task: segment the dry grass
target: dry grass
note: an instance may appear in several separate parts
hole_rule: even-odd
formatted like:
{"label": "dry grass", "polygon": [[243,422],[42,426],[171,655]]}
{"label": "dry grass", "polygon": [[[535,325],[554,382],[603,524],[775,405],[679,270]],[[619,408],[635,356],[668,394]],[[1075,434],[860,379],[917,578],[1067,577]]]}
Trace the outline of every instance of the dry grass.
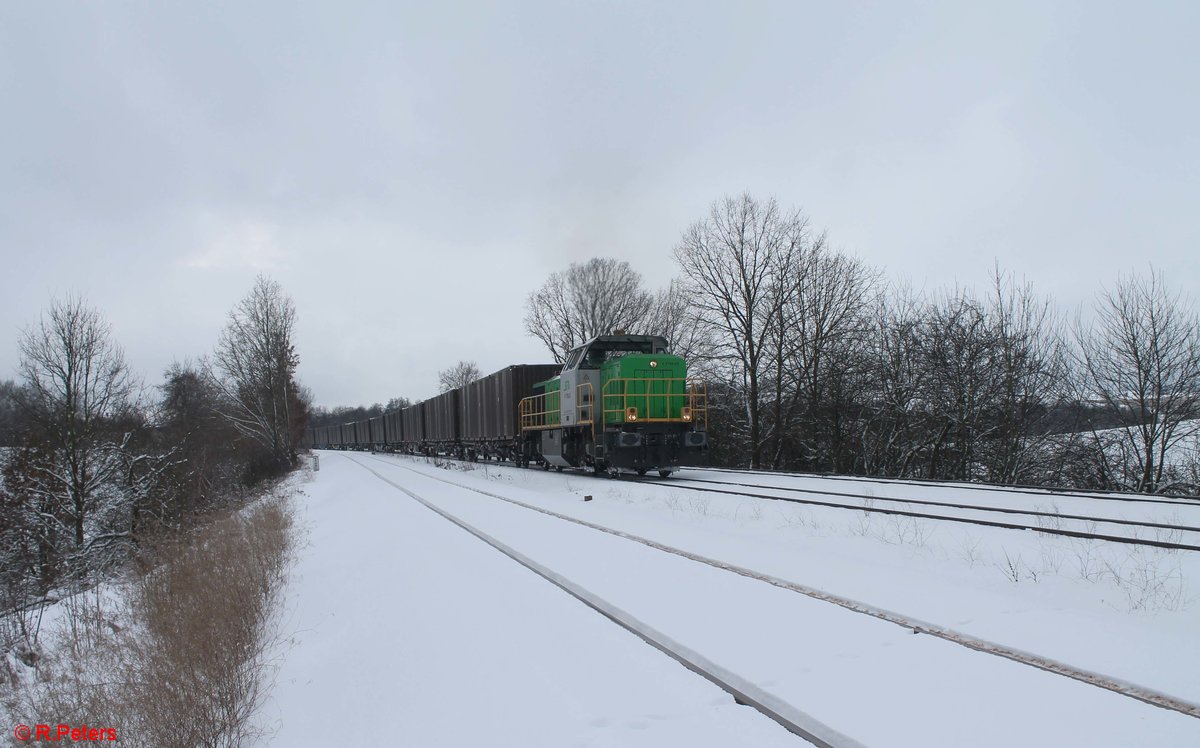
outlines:
{"label": "dry grass", "polygon": [[130,585],[123,604],[113,604],[96,591],[73,596],[33,676],[16,685],[6,705],[17,723],[68,723],[117,728],[121,743],[137,746],[242,746],[258,738],[251,717],[269,688],[270,651],[275,644],[274,611],[286,578],[292,544],[292,516],[286,499],[275,495],[245,510],[216,519],[191,535],[157,546],[153,567]]}

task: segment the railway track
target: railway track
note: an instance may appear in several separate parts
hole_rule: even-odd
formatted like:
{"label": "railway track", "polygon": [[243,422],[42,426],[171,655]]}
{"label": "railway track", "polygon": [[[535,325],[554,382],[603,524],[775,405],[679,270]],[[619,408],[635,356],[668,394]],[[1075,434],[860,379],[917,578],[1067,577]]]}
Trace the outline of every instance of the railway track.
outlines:
{"label": "railway track", "polygon": [[[861,743],[819,722],[790,704],[678,642],[584,587],[570,580],[440,507],[426,498],[351,457],[352,461],[436,514],[467,532],[641,639],[688,669],[730,694],[738,704],[751,707],[795,735],[821,748],[864,748]],[[450,481],[442,481],[466,490],[479,491]],[[414,470],[429,479],[443,480]]]}
{"label": "railway track", "polygon": [[[493,492],[467,485],[413,468],[396,461],[369,455],[370,460],[408,471],[429,479],[563,521],[628,540],[656,550],[764,583],[908,629],[912,632],[927,634],[978,652],[992,655],[1099,688],[1151,705],[1200,719],[1200,704],[1147,687],[967,634],[942,626],[747,568],[698,554],[644,537],[573,517]],[[729,673],[713,672],[716,668],[701,657],[698,667],[679,661],[723,688],[741,702],[757,707],[764,704],[767,710],[762,712],[796,734],[811,740],[801,719],[794,724],[786,724],[769,712],[778,700],[768,694],[742,688],[737,677]],[[477,536],[481,534],[354,458],[349,458],[376,476]],[[646,639],[659,649],[663,646]],[[515,560],[521,560],[497,547]],[[678,653],[666,652],[677,659]]]}
{"label": "railway track", "polygon": [[777,477],[787,477],[857,483],[871,483],[890,486],[909,486],[957,491],[1003,492],[1045,498],[1060,496],[1129,503],[1200,508],[1200,497],[1174,497],[1154,496],[1112,491],[1093,491],[1065,488],[1049,488],[1025,485],[993,485],[964,481],[944,481],[865,477],[827,474],[702,467],[697,467],[690,470],[739,475],[757,475]]}
{"label": "railway track", "polygon": [[687,485],[696,483],[757,489],[784,493],[852,499],[867,501],[964,510],[986,513],[1033,516],[1049,520],[1068,520],[1140,528],[1153,531],[1200,534],[1200,526],[1176,524],[985,505],[938,501],[794,487],[786,487],[700,479],[676,476],[667,481],[640,476],[634,480],[687,490],[858,511],[888,515],[964,523],[1011,530],[1032,531],[1055,535],[1177,550],[1200,551],[1200,544],[1133,536],[1116,535],[1049,526],[1045,523],[1009,522],[876,506],[872,504],[839,502]]}
{"label": "railway track", "polygon": [[[1030,531],[1059,536],[1165,549],[1200,552],[1200,538],[1195,543],[1179,540],[1120,535],[1050,526],[1055,521],[1085,522],[1146,529],[1160,535],[1166,533],[1193,534],[1200,536],[1200,525],[1188,525],[1033,510],[954,502],[947,502],[836,491],[689,478],[677,474],[668,479],[630,476],[631,480],[687,490],[886,515],[951,522],[1018,531]],[[1020,515],[1038,517],[1046,522],[1012,522],[915,511],[860,503],[847,503],[689,485],[696,483],[838,498],[963,510],[1004,515]],[[692,470],[755,475],[791,475],[787,474],[704,468]],[[1195,509],[1195,503],[1147,500],[1141,503],[1177,505]],[[894,481],[862,480],[895,485]],[[457,458],[441,457],[447,461],[466,462]],[[1052,498],[1054,494],[1039,494],[1046,498]],[[1080,499],[1092,496],[1073,495]]]}

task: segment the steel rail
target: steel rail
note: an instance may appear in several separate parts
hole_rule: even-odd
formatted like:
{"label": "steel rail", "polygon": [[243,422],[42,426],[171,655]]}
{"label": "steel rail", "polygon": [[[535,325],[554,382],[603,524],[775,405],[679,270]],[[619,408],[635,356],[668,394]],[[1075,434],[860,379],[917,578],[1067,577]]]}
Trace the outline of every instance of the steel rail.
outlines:
{"label": "steel rail", "polygon": [[[1031,525],[864,506],[743,492],[712,489],[682,485],[686,482],[755,487],[765,489],[913,504],[919,504],[973,510],[1098,522],[1191,532],[1200,532],[1200,527],[1187,526],[1092,517],[1083,515],[1069,515],[1002,508],[854,494],[816,489],[787,488],[686,478],[676,475],[668,480],[646,476],[630,477],[637,482],[677,487],[681,489],[818,506],[916,518],[929,519],[1024,531],[1032,531],[1061,536],[1147,546],[1175,550],[1200,551],[1200,545],[1045,527],[1041,525]],[[437,458],[457,462],[471,462],[455,457],[441,456]],[[1154,502],[1176,505],[1193,506],[1180,502]],[[717,472],[754,473],[750,471],[721,470]],[[782,473],[768,473],[774,475],[790,475]],[[858,480],[847,476],[846,480]],[[790,474],[799,477],[803,474]]]}
{"label": "steel rail", "polygon": [[1177,550],[1200,551],[1200,545],[1095,533],[982,519],[951,516],[877,507],[845,504],[827,501],[724,490],[685,485],[688,479],[678,478],[665,483],[647,478],[636,478],[637,482],[660,485],[686,490],[786,502],[883,514],[970,524],[1006,529],[1029,531],[1085,539],[1102,540],[1119,543],[1148,546]]}
{"label": "steel rail", "polygon": [[[863,499],[868,500],[962,509],[1011,514],[1021,514],[1041,517],[1076,520],[1149,528],[1175,530],[1200,533],[1200,526],[1180,525],[1146,521],[1049,512],[1038,510],[955,503],[939,501],[873,495],[826,490],[720,481],[676,476],[671,482],[671,486],[680,481],[798,493]],[[647,476],[646,480],[654,481]]]}
{"label": "steel rail", "polygon": [[939,488],[984,491],[1003,491],[1008,493],[1048,496],[1059,495],[1110,501],[1121,501],[1131,503],[1146,503],[1200,508],[1200,497],[1171,497],[1114,491],[1102,491],[1056,487],[1046,487],[1022,484],[990,484],[961,480],[902,478],[892,478],[767,470],[761,469],[743,469],[697,466],[688,469],[724,473],[809,478],[825,480],[856,482],[868,482],[886,485],[907,485]]}
{"label": "steel rail", "polygon": [[351,457],[350,460],[435,513],[497,550],[652,646],[694,673],[704,678],[732,696],[737,703],[751,707],[792,733],[821,748],[865,748],[861,743],[818,721],[782,699],[715,663],[592,592],[514,549],[433,503],[411,490],[393,481]]}
{"label": "steel rail", "polygon": [[492,492],[458,483],[442,477],[429,474],[394,461],[371,457],[375,461],[411,472],[423,477],[511,504],[552,517],[639,543],[645,546],[820,600],[906,628],[916,633],[924,633],[976,651],[1000,657],[1119,694],[1145,703],[1200,719],[1200,704],[1159,690],[1075,666],[1013,647],[993,642],[919,619],[774,576],[667,545],[644,537],[559,513]]}

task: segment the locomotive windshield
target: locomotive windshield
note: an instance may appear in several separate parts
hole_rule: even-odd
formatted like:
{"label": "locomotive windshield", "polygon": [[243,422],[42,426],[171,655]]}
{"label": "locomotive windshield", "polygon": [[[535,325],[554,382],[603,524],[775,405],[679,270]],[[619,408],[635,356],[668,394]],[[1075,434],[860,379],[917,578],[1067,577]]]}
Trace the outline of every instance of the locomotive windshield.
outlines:
{"label": "locomotive windshield", "polygon": [[573,350],[567,355],[563,370],[571,370],[579,368],[590,369],[598,368],[607,360],[630,353],[651,354],[666,354],[668,349],[668,342],[665,337],[642,335],[623,335],[619,336],[600,336]]}

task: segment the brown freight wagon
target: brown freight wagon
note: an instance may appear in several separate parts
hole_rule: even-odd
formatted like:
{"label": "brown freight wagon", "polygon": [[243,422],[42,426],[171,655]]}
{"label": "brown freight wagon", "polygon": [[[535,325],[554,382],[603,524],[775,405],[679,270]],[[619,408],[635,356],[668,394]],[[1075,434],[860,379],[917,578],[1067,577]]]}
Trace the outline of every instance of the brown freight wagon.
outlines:
{"label": "brown freight wagon", "polygon": [[369,418],[370,445],[374,447],[380,447],[387,443],[384,417],[380,416]]}
{"label": "brown freight wagon", "polygon": [[369,425],[369,421],[365,419],[354,423],[354,444],[359,448],[369,448],[371,444]]}
{"label": "brown freight wagon", "polygon": [[460,390],[451,390],[424,402],[425,412],[425,441],[441,450],[452,451],[457,449],[460,435],[459,410]]}
{"label": "brown freight wagon", "polygon": [[532,394],[534,384],[559,375],[561,364],[534,364],[530,365],[513,365],[475,381],[462,388],[461,418],[461,441],[474,456],[495,457],[512,459],[519,435],[518,409],[520,400]]}
{"label": "brown freight wagon", "polygon": [[392,448],[400,444],[404,441],[403,435],[401,410],[395,410],[384,414],[382,417],[384,421],[384,427],[386,434],[386,439],[385,444]]}
{"label": "brown freight wagon", "polygon": [[401,418],[403,438],[403,443],[406,451],[413,452],[421,452],[425,438],[424,409],[425,402],[409,406],[401,411]]}

